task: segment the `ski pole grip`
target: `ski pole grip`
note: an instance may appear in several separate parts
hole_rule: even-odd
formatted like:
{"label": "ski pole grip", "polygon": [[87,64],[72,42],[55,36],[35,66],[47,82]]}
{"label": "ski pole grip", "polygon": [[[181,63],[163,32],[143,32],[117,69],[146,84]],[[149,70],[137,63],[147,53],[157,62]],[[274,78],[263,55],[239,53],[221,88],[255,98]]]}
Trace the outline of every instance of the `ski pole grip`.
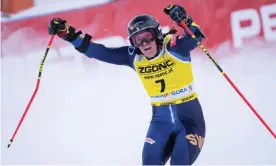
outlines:
{"label": "ski pole grip", "polygon": [[171,4],[170,4],[165,8],[164,9],[164,13],[168,15],[169,15],[169,12],[173,5]]}

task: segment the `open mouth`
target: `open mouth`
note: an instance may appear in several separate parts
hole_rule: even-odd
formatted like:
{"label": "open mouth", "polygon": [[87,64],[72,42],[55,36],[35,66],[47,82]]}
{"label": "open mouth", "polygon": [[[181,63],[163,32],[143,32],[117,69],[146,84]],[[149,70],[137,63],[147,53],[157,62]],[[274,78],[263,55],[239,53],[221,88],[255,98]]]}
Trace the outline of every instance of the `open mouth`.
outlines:
{"label": "open mouth", "polygon": [[145,47],[144,49],[146,52],[150,52],[152,48],[150,47],[152,46],[147,46],[149,47]]}

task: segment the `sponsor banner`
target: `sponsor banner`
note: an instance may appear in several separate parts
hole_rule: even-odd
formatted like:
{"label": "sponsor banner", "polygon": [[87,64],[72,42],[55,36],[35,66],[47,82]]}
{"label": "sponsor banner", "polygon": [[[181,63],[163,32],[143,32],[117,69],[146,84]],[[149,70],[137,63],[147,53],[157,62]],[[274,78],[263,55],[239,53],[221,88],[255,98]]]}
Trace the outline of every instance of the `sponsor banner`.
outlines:
{"label": "sponsor banner", "polygon": [[[169,3],[182,5],[186,8],[188,13],[192,16],[196,23],[201,27],[207,38],[203,43],[207,48],[212,48],[225,41],[230,41],[235,48],[241,48],[245,40],[257,37],[262,37],[266,42],[276,41],[276,17],[276,4],[275,0],[252,0],[248,1],[228,0],[211,0],[207,1],[189,0],[172,0],[168,2],[167,0],[150,1],[142,0],[137,1],[127,0],[115,1],[110,3],[97,6],[81,8],[60,12],[26,18],[2,23],[2,49],[2,55],[8,55],[29,52],[39,49],[45,48],[49,39],[47,27],[50,20],[55,17],[59,17],[67,20],[69,25],[73,25],[78,30],[82,30],[83,33],[88,33],[92,35],[94,41],[100,39],[113,44],[113,46],[118,46],[128,44],[127,39],[127,24],[134,16],[145,13],[150,14],[157,18],[163,27],[171,27],[174,25],[168,16],[164,14],[163,9]],[[61,40],[55,40],[53,44],[53,48],[59,48],[69,44]],[[179,27],[178,29],[182,34],[183,32]]]}
{"label": "sponsor banner", "polygon": [[9,14],[14,14],[30,8],[34,6],[34,1],[32,0],[1,0],[1,14],[7,14],[4,16],[9,16]]}
{"label": "sponsor banner", "polygon": [[193,86],[193,84],[190,84],[184,87],[170,92],[157,95],[153,96],[151,96],[151,101],[154,102],[159,102],[170,101],[182,98],[189,95],[193,94],[195,92]]}

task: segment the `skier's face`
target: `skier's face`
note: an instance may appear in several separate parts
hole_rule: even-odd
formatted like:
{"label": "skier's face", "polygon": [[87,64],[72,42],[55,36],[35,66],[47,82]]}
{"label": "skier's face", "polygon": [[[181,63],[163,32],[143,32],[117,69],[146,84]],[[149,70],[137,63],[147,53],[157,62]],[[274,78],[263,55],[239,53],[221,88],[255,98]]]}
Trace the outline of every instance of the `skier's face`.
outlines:
{"label": "skier's face", "polygon": [[144,32],[139,34],[133,38],[134,46],[135,44],[146,57],[151,58],[155,56],[157,52],[157,44],[156,44],[154,36],[149,32]]}

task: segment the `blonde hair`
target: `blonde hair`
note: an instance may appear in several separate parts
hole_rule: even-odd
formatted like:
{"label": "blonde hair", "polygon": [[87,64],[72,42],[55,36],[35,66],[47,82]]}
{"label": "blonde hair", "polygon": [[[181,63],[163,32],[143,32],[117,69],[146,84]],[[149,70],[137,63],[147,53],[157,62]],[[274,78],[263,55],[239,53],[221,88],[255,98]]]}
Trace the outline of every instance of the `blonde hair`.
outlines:
{"label": "blonde hair", "polygon": [[172,34],[176,34],[178,32],[175,28],[175,26],[174,26],[168,31],[170,32],[168,32],[164,34],[163,33],[163,38],[164,38],[168,35]]}

